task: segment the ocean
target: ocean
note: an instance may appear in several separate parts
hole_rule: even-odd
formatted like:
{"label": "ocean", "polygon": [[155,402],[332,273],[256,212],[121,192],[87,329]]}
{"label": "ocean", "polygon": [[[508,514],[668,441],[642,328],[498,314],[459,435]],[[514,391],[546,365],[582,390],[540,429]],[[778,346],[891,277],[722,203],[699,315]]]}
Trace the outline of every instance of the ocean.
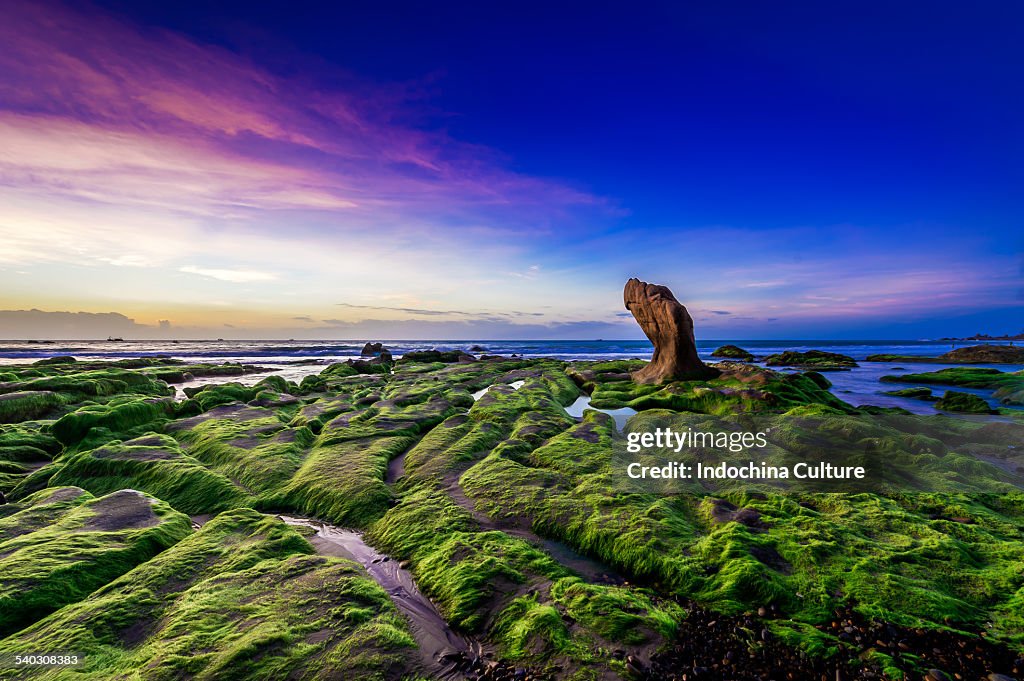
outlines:
{"label": "ocean", "polygon": [[[166,356],[194,363],[238,362],[266,367],[289,380],[299,380],[306,375],[319,372],[325,364],[359,357],[364,341],[296,341],[234,340],[202,341],[0,341],[0,365],[29,362],[58,355],[71,355],[81,360],[111,360],[136,357]],[[516,354],[527,358],[550,357],[568,360],[591,360],[629,358],[650,359],[653,346],[646,340],[610,340],[528,341],[382,340],[396,357],[413,350],[435,349],[506,355]],[[702,340],[697,343],[700,356],[709,362],[714,348],[730,343],[743,347],[759,357],[788,350],[803,351],[813,349],[842,353],[859,360],[873,354],[894,354],[910,356],[935,356],[954,348],[978,343],[966,341],[857,340],[829,341],[802,340]],[[849,371],[828,373],[835,395],[855,405],[898,406],[920,414],[936,413],[930,403],[879,394],[914,384],[879,383],[880,377],[887,374],[935,371],[953,365],[907,362],[871,362]],[[232,380],[250,383],[260,380],[264,374],[252,374],[228,379],[203,379],[195,384]],[[977,394],[996,406],[990,391],[957,389]],[[1004,371],[1024,371],[1024,365],[991,365]]]}

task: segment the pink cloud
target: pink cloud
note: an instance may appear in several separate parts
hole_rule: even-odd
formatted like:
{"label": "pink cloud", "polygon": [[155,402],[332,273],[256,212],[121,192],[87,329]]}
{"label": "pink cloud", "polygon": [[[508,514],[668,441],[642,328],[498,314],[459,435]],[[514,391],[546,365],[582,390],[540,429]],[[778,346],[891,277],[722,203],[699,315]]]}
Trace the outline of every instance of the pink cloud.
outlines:
{"label": "pink cloud", "polygon": [[136,26],[98,10],[74,9],[63,4],[17,2],[6,7],[0,34],[0,120],[7,150],[0,159],[0,184],[99,200],[189,204],[226,204],[247,208],[341,210],[364,225],[391,224],[410,215],[419,220],[455,218],[461,223],[480,223],[499,214],[506,223],[537,224],[551,219],[571,221],[575,210],[606,210],[605,200],[566,185],[506,171],[494,151],[450,139],[443,131],[418,128],[408,122],[420,119],[417,88],[364,83],[347,73],[328,73],[330,82],[345,84],[331,89],[303,76],[282,78],[245,57],[220,47],[199,44],[173,32]]}

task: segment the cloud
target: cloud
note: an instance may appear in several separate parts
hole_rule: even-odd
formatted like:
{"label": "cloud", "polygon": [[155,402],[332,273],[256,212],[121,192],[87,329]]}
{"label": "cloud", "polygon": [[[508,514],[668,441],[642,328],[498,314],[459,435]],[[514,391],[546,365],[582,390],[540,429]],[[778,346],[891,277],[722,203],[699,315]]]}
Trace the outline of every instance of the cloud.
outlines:
{"label": "cloud", "polygon": [[314,320],[310,316],[306,315],[297,315],[290,318],[295,321],[300,321],[310,323],[314,323]]}
{"label": "cloud", "polygon": [[145,256],[129,254],[125,254],[114,258],[101,258],[102,261],[107,263],[116,267],[148,267],[153,264],[151,260]]}
{"label": "cloud", "polygon": [[542,269],[540,265],[536,264],[528,266],[525,270],[518,272],[515,271],[507,273],[511,276],[524,279],[532,279],[537,277]]}
{"label": "cloud", "polygon": [[708,310],[711,314],[718,315],[729,315],[733,314],[733,313],[729,311],[719,310]]}
{"label": "cloud", "polygon": [[234,324],[225,322],[212,323],[208,326],[172,324],[169,320],[162,320],[154,325],[142,324],[121,313],[64,312],[33,310],[0,310],[0,338],[13,339],[51,338],[69,340],[102,339],[113,335],[129,340],[185,338],[285,339],[290,338],[321,339],[351,339],[355,340],[407,338],[464,340],[529,339],[618,338],[639,336],[639,329],[601,320],[579,320],[566,322],[526,323],[501,318],[445,320],[433,319],[380,319],[355,321],[329,318],[321,320],[323,325],[310,326],[303,316],[296,316],[292,321],[302,322],[302,326],[287,325],[267,326]]}
{"label": "cloud", "polygon": [[742,288],[769,288],[785,286],[787,282],[782,280],[775,280],[773,281],[762,281],[746,283],[741,285]]}
{"label": "cloud", "polygon": [[10,339],[34,339],[41,338],[64,339],[101,339],[109,336],[130,337],[145,333],[153,328],[138,324],[135,320],[117,312],[95,313],[91,312],[45,311],[37,309],[28,310],[0,310],[0,337]]}
{"label": "cloud", "polygon": [[545,313],[537,312],[511,311],[505,312],[472,312],[456,310],[440,310],[420,308],[384,306],[365,305],[345,303],[337,303],[336,305],[350,309],[390,312],[399,312],[416,316],[455,316],[470,319],[492,320],[511,319],[529,317],[543,317]]}
{"label": "cloud", "polygon": [[244,283],[275,280],[278,277],[273,273],[250,270],[216,269],[218,268],[204,268],[193,266],[183,266],[179,271],[234,283]]}
{"label": "cloud", "polygon": [[[610,208],[607,201],[570,186],[506,170],[497,152],[452,138],[442,129],[429,127],[419,83],[377,85],[319,62],[284,79],[237,52],[193,41],[171,31],[138,27],[96,8],[81,10],[55,2],[15,2],[6,7],[0,30],[0,135],[4,140],[0,163],[6,185],[93,201],[125,203],[224,218],[244,218],[253,210],[306,210],[335,212],[352,217],[350,224],[372,224],[401,233],[402,216],[450,216],[505,230],[510,222],[538,224],[558,215],[566,227],[571,207]],[[295,63],[302,65],[306,58],[293,53]]]}

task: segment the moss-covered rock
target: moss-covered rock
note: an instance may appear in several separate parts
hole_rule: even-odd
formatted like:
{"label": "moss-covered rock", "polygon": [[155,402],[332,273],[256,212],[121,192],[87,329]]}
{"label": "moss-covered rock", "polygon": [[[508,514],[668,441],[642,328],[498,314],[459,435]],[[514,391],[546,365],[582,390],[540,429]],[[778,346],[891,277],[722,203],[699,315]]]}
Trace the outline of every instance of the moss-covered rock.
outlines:
{"label": "moss-covered rock", "polygon": [[932,372],[924,373],[883,376],[880,380],[884,382],[919,383],[960,387],[976,389],[990,389],[995,391],[995,398],[1008,405],[1024,405],[1024,372],[1006,372],[993,368],[955,367]]}
{"label": "moss-covered rock", "polygon": [[954,412],[978,414],[984,414],[995,413],[985,400],[973,394],[954,391],[946,391],[944,395],[935,403],[935,407],[941,410]]}
{"label": "moss-covered rock", "polygon": [[156,424],[172,417],[175,411],[174,402],[168,399],[120,397],[103,404],[92,404],[81,408],[60,418],[52,425],[52,434],[65,446],[77,445],[90,434],[93,429],[101,429],[109,435],[97,434],[99,439],[113,439],[114,436],[131,437],[141,428],[151,429]]}
{"label": "moss-covered rock", "polygon": [[986,345],[971,346],[955,349],[940,356],[939,360],[951,363],[991,363],[1024,364],[1024,347],[1008,345]]}
{"label": "moss-covered rock", "polygon": [[925,387],[913,387],[890,391],[886,391],[882,393],[886,395],[931,401],[939,399],[932,394],[932,389]]}
{"label": "moss-covered rock", "polygon": [[[20,604],[0,651],[60,648],[84,652],[93,666],[78,671],[95,678],[130,677],[141,668],[159,678],[321,678],[415,678],[407,629],[387,598],[355,564],[316,557],[297,531],[245,507],[312,516],[367,530],[366,540],[405,564],[444,615],[515,665],[580,679],[627,675],[624,661],[668,644],[699,605],[733,618],[756,635],[818,655],[833,649],[855,661],[874,641],[840,643],[830,627],[838,608],[891,627],[915,627],[922,640],[941,630],[986,631],[986,638],[1024,649],[1019,567],[1024,561],[1024,496],[1013,488],[1020,424],[941,416],[895,419],[882,410],[853,407],[831,394],[829,380],[819,372],[785,373],[737,362],[718,362],[716,379],[637,386],[628,376],[640,361],[576,362],[495,358],[485,361],[400,361],[388,373],[362,373],[346,363],[295,384],[272,376],[253,386],[222,384],[195,389],[181,404],[165,398],[161,379],[185,365],[128,360],[115,366],[82,362],[12,368],[1,392],[16,395],[30,381],[46,381],[61,401],[46,418],[0,425],[0,487],[15,502],[0,506],[0,567],[45,585],[58,553],[76,561],[66,572],[73,594],[36,616]],[[565,413],[583,389],[594,408],[637,408],[625,428],[645,432],[676,422],[701,428],[728,418],[771,424],[771,459],[851,450],[885,462],[884,481],[927,482],[926,491],[832,494],[739,487],[663,494],[624,485],[613,419],[591,408],[576,420]],[[81,529],[92,515],[75,509],[124,486],[161,498],[148,504],[166,515],[158,525],[105,531]],[[979,381],[1012,390],[1019,375],[965,368]],[[913,656],[929,656],[930,647],[889,656],[892,675],[913,671]],[[193,534],[175,510],[218,516]],[[86,489],[53,506],[39,501],[70,484]],[[767,604],[775,617],[768,625],[748,614]],[[69,679],[72,672],[56,670],[39,678]],[[24,547],[5,555],[9,542],[25,537]],[[120,573],[102,557],[119,555]],[[28,592],[54,594],[33,582]]]}
{"label": "moss-covered rock", "polygon": [[[51,614],[32,627],[0,641],[0,657],[26,650],[72,650],[85,657],[88,673],[95,678],[138,678],[142,669],[146,678],[262,679],[275,678],[339,678],[363,680],[411,678],[417,668],[412,636],[386,593],[351,561],[313,556],[311,546],[294,530],[279,520],[244,508],[221,514],[196,533],[80,601]],[[8,678],[64,678],[67,670],[44,670],[4,671]]]}
{"label": "moss-covered rock", "polygon": [[727,344],[718,348],[711,353],[711,356],[728,359],[733,359],[746,362],[754,360],[754,355],[748,351],[735,345]]}
{"label": "moss-covered rock", "polygon": [[0,394],[0,423],[12,423],[35,419],[44,416],[64,404],[58,393],[50,391],[18,391],[4,394]]}
{"label": "moss-covered rock", "polygon": [[49,486],[76,486],[87,490],[97,496],[127,488],[139,490],[165,501],[178,511],[189,514],[216,513],[223,510],[247,505],[252,502],[246,492],[223,475],[211,470],[192,457],[185,454],[175,440],[165,435],[149,434],[125,442],[115,441],[92,450],[71,453],[61,459],[59,469],[48,482]]}
{"label": "moss-covered rock", "polygon": [[123,490],[98,498],[76,487],[60,487],[41,491],[19,503],[2,506],[3,514],[0,518],[0,635],[7,635],[38,620],[68,604],[81,600],[94,590],[121,575],[187,536],[191,531],[189,519],[160,501],[132,490]]}
{"label": "moss-covered rock", "polygon": [[805,352],[789,351],[771,355],[765,358],[765,364],[769,366],[783,366],[813,369],[820,371],[844,370],[859,366],[854,359],[846,355],[816,350],[810,350]]}

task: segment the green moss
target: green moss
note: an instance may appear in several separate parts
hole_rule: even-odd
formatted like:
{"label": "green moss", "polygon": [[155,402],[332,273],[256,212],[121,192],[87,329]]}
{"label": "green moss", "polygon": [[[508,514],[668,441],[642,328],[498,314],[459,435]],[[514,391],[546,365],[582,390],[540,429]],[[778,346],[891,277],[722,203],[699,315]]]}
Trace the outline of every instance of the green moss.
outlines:
{"label": "green moss", "polygon": [[61,467],[48,482],[50,486],[78,486],[97,496],[122,489],[136,489],[163,500],[179,511],[188,514],[213,513],[251,503],[247,494],[224,476],[208,469],[195,459],[185,454],[174,440],[167,436],[153,434],[122,443],[115,441],[97,449],[74,453],[61,459]]}
{"label": "green moss", "polygon": [[68,606],[0,644],[0,655],[26,650],[74,650],[86,658],[84,667],[66,670],[32,671],[32,678],[61,679],[143,678],[152,679],[194,678],[199,679],[338,678],[383,680],[398,677],[413,667],[409,650],[414,645],[404,622],[385,593],[351,562],[308,555],[313,550],[299,534],[278,520],[249,510],[239,510],[221,514],[193,535],[77,603]]}
{"label": "green moss", "polygon": [[112,433],[129,435],[140,427],[151,427],[173,415],[174,411],[173,400],[148,398],[122,397],[116,398],[105,404],[95,404],[83,407],[62,417],[52,425],[53,435],[66,446],[78,445],[95,428],[104,429]]}
{"label": "green moss", "polygon": [[[990,636],[1023,650],[1024,497],[1011,487],[1007,445],[1019,438],[1016,423],[980,423],[944,416],[903,421],[852,407],[828,393],[829,381],[819,373],[785,374],[746,364],[724,363],[717,379],[638,387],[628,377],[642,362],[563,363],[548,359],[469,362],[399,361],[393,374],[363,374],[339,368],[296,385],[272,376],[253,386],[221,385],[204,388],[178,406],[145,393],[184,365],[139,362],[137,369],[76,363],[12,369],[16,393],[27,381],[69,379],[54,421],[0,425],[0,483],[16,502],[0,506],[0,554],[21,536],[44,549],[43,567],[65,554],[81,558],[69,585],[95,560],[109,585],[79,589],[57,610],[24,628],[18,623],[0,646],[54,646],[86,652],[91,661],[82,670],[46,672],[46,678],[132,678],[141,668],[149,678],[401,677],[407,670],[408,633],[386,597],[351,563],[311,557],[311,548],[295,531],[240,505],[307,515],[367,529],[367,541],[408,564],[420,585],[453,624],[496,645],[499,655],[531,668],[556,664],[579,679],[626,672],[607,650],[650,650],[673,636],[684,615],[670,598],[690,599],[731,614],[772,603],[781,613],[771,626],[776,636],[812,654],[829,654],[836,642],[819,628],[837,607],[853,604],[867,618],[926,628],[985,628]],[[773,456],[802,456],[833,447],[857,448],[886,462],[886,480],[927,482],[928,493],[786,494],[746,487],[661,496],[624,485],[612,450],[619,445],[610,417],[590,409],[578,423],[562,409],[578,397],[580,386],[593,392],[592,406],[633,406],[632,430],[651,430],[686,414],[688,424],[714,423],[717,415],[764,419],[772,424]],[[37,533],[70,531],[67,518],[93,497],[88,493],[45,505],[41,486],[69,483],[100,493],[120,487],[137,487],[188,513],[223,512],[198,532],[156,545],[159,555],[121,560],[125,574],[106,568],[100,556],[133,548],[125,532],[78,532],[72,546]],[[19,549],[12,573],[46,579]],[[404,455],[404,475],[396,485],[384,484],[389,461]],[[607,584],[598,572],[658,589]],[[469,395],[493,385],[476,401]]]}
{"label": "green moss", "polygon": [[64,404],[59,394],[48,391],[19,391],[0,395],[0,423],[6,423],[19,422],[39,418]]}
{"label": "green moss", "polygon": [[724,345],[712,352],[711,356],[716,357],[740,360],[743,361],[754,361],[754,355],[748,351],[735,345]]}
{"label": "green moss", "polygon": [[334,363],[325,368],[320,374],[320,378],[341,378],[349,376],[354,376],[359,373],[355,368],[345,363]]}
{"label": "green moss", "polygon": [[935,402],[935,408],[945,411],[979,414],[988,414],[994,412],[985,400],[973,394],[954,391],[946,391],[942,398]]}
{"label": "green moss", "polygon": [[404,354],[399,360],[399,362],[408,363],[453,363],[465,358],[471,358],[467,353],[458,350],[451,351],[424,350],[426,351],[412,351]]}
{"label": "green moss", "polygon": [[262,388],[257,386],[246,386],[239,383],[232,382],[219,384],[210,384],[193,388],[185,388],[184,391],[187,396],[198,404],[202,412],[210,410],[218,406],[239,402],[248,402],[254,399]]}
{"label": "green moss", "polygon": [[335,444],[319,445],[313,448],[301,467],[280,492],[268,495],[262,503],[268,508],[289,508],[345,526],[363,527],[385,513],[392,501],[391,492],[383,481],[389,460],[411,445],[415,440],[406,436],[346,440]]}
{"label": "green moss", "polygon": [[805,352],[791,351],[771,355],[765,358],[765,364],[769,366],[789,366],[827,370],[845,369],[858,366],[854,359],[845,355],[817,350],[810,350]]}
{"label": "green moss", "polygon": [[288,429],[275,412],[266,408],[249,407],[228,412],[218,417],[204,418],[190,427],[182,429],[176,423],[171,429],[173,435],[182,445],[185,452],[208,468],[230,480],[234,485],[254,495],[275,493],[290,480],[302,464],[306,451],[313,437],[307,427]]}
{"label": "green moss", "polygon": [[955,349],[942,355],[939,359],[952,363],[996,363],[1019,364],[1024,363],[1024,348],[1012,345],[986,345],[971,346]]}
{"label": "green moss", "polygon": [[[189,519],[158,500],[127,490],[97,498],[74,487],[42,491],[19,503],[12,514],[7,508],[0,522],[0,620],[0,635],[7,635],[70,603],[80,600],[91,592],[187,536],[191,531]],[[38,509],[62,500],[60,507]],[[39,522],[41,515],[49,521],[45,525]]]}
{"label": "green moss", "polygon": [[895,382],[918,383],[953,386],[977,389],[991,389],[996,391],[994,396],[1005,404],[1016,405],[1024,404],[1024,372],[1004,372],[993,368],[956,367],[925,373],[883,376],[880,380],[884,382]]}
{"label": "green moss", "polygon": [[932,400],[937,399],[932,394],[932,389],[925,387],[916,387],[884,392],[882,393],[886,395],[926,400]]}

